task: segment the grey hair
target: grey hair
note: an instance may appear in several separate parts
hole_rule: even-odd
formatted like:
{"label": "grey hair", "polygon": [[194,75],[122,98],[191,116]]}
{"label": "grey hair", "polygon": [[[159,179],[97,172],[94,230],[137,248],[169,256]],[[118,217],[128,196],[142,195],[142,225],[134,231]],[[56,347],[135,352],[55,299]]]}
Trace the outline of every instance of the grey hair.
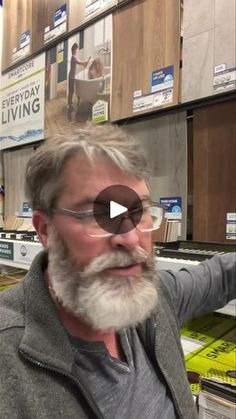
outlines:
{"label": "grey hair", "polygon": [[64,186],[63,169],[68,161],[78,154],[82,154],[95,166],[97,157],[103,156],[111,161],[123,171],[130,173],[139,179],[146,179],[148,174],[147,165],[147,160],[143,148],[130,136],[121,129],[114,125],[109,124],[103,125],[94,125],[87,123],[84,127],[73,131],[66,128],[64,133],[47,139],[38,148],[29,160],[26,170],[26,195],[30,201],[33,210],[40,210],[47,213],[55,206]]}

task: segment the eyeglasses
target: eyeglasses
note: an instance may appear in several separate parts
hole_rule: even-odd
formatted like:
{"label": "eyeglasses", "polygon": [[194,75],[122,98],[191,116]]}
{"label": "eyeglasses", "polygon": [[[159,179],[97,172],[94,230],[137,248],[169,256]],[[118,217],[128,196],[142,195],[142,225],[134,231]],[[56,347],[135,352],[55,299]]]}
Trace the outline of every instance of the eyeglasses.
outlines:
{"label": "eyeglasses", "polygon": [[127,219],[131,220],[134,227],[141,232],[150,232],[159,229],[165,214],[165,206],[152,202],[149,204],[143,204],[128,210],[127,212],[119,216],[119,226],[115,232],[111,233],[105,230],[106,226],[114,225],[114,220],[110,218],[110,213],[106,210],[100,211],[95,213],[92,209],[84,211],[79,211],[79,212],[64,208],[55,208],[51,210],[51,214],[70,216],[80,221],[86,234],[91,237],[105,237],[112,236],[116,234],[121,234],[120,231],[121,224]]}

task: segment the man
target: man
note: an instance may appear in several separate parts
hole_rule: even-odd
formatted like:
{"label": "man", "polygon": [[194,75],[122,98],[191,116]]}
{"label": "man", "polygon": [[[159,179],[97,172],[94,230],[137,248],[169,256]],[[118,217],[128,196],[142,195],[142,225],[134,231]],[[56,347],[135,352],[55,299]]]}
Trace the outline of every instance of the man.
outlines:
{"label": "man", "polygon": [[[63,418],[172,419],[176,418],[187,419],[198,418],[186,376],[179,332],[180,326],[191,317],[206,313],[226,304],[235,294],[235,254],[214,257],[190,271],[183,270],[176,274],[169,272],[159,272],[152,251],[151,232],[160,225],[164,209],[152,202],[147,184],[147,163],[142,151],[134,141],[116,126],[86,126],[77,133],[46,140],[29,161],[26,174],[26,188],[34,209],[33,222],[45,250],[36,257],[28,273],[21,283],[0,295],[0,418]],[[116,211],[112,213],[112,204]]]}

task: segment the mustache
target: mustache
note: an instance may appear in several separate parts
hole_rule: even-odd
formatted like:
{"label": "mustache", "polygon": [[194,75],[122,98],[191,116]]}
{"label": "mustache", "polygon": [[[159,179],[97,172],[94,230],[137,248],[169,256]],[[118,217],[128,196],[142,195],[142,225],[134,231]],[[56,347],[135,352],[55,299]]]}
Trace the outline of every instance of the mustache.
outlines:
{"label": "mustache", "polygon": [[80,274],[82,279],[92,275],[98,274],[105,270],[114,268],[125,267],[129,266],[133,264],[142,263],[146,269],[152,268],[152,259],[145,250],[140,247],[129,253],[122,251],[117,251],[110,253],[103,254],[96,257],[88,264]]}

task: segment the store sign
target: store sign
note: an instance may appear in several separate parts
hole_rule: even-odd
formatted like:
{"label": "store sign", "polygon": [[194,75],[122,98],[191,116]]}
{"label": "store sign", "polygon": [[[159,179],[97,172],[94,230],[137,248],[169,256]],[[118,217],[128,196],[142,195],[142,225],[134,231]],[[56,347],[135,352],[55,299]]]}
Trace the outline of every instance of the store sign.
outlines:
{"label": "store sign", "polygon": [[3,259],[12,260],[14,259],[14,255],[13,244],[12,242],[4,241],[0,241],[0,258]]}
{"label": "store sign", "polygon": [[0,136],[0,149],[12,147],[43,139],[44,137],[44,102],[45,58],[45,54],[42,54],[3,75],[1,79],[0,100],[1,105]]}

